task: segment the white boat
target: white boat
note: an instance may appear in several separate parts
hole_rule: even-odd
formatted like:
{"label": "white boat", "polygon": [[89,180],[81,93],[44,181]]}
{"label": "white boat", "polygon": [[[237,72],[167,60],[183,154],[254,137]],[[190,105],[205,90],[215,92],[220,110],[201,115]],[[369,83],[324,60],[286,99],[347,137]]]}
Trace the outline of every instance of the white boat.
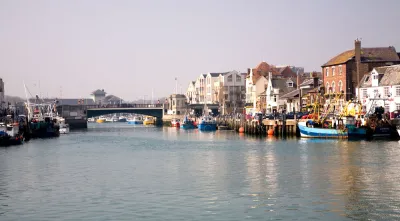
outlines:
{"label": "white boat", "polygon": [[140,116],[136,116],[133,118],[128,120],[128,124],[143,124],[143,118]]}
{"label": "white boat", "polygon": [[87,121],[90,122],[95,122],[95,118],[88,118]]}
{"label": "white boat", "polygon": [[105,119],[106,122],[113,122],[113,119],[108,117],[108,118]]}
{"label": "white boat", "polygon": [[70,129],[68,124],[65,123],[65,119],[61,117],[58,118],[59,124],[60,129],[59,130],[60,134],[68,134]]}

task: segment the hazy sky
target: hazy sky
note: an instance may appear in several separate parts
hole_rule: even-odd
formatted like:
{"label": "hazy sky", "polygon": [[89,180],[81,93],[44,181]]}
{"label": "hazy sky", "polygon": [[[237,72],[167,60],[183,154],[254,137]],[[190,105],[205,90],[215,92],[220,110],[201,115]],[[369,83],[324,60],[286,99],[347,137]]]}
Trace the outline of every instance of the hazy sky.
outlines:
{"label": "hazy sky", "polygon": [[90,92],[98,88],[128,100],[133,100],[144,95],[150,96],[153,87],[155,97],[165,96],[175,91],[175,76],[185,91],[190,80],[194,80],[202,73],[235,70],[244,71],[264,60],[272,65],[287,64],[305,67],[306,71],[320,70],[320,66],[332,57],[343,51],[354,47],[354,41],[357,37],[362,38],[362,46],[395,46],[400,52],[400,32],[399,28],[400,14],[400,0],[373,1],[369,0],[294,0],[290,1],[280,0],[224,0],[161,0],[157,1],[147,0],[140,1],[128,0],[68,0],[62,1],[20,0],[0,0],[0,76],[5,82],[6,94],[24,96],[23,80],[33,94],[39,93],[39,80],[41,94],[52,96],[67,98],[89,97]]}

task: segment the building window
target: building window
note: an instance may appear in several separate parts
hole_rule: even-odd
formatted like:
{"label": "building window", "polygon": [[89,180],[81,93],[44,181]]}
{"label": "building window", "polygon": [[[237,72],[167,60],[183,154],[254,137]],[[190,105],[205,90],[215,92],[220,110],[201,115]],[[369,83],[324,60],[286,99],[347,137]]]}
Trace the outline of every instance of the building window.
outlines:
{"label": "building window", "polygon": [[332,76],[335,76],[335,67],[332,67]]}
{"label": "building window", "polygon": [[273,95],[273,101],[276,102],[277,100],[277,95]]}
{"label": "building window", "polygon": [[339,75],[342,75],[342,65],[339,65]]}
{"label": "building window", "polygon": [[384,87],[384,96],[387,97],[389,96],[389,87]]}
{"label": "building window", "polygon": [[342,83],[341,79],[338,83],[338,88],[340,93],[342,93],[343,90],[342,89],[343,86]]}
{"label": "building window", "polygon": [[293,82],[287,82],[287,87],[293,87]]}
{"label": "building window", "polygon": [[378,75],[373,75],[373,79],[375,80],[378,79]]}
{"label": "building window", "polygon": [[332,93],[335,93],[335,82],[333,81],[331,85],[331,87],[332,89],[331,88]]}
{"label": "building window", "polygon": [[329,75],[329,67],[327,67],[325,73],[326,71],[326,77],[330,76]]}
{"label": "building window", "polygon": [[228,82],[232,82],[232,80],[233,78],[231,74],[230,76],[228,76],[227,80]]}
{"label": "building window", "polygon": [[362,89],[362,97],[365,98],[367,97],[367,89]]}
{"label": "building window", "polygon": [[397,86],[396,89],[396,96],[398,96],[399,98],[400,94],[400,86]]}
{"label": "building window", "polygon": [[236,82],[240,82],[241,80],[241,76],[237,75],[236,76]]}
{"label": "building window", "polygon": [[326,84],[326,91],[329,92],[329,86],[330,86],[328,82]]}
{"label": "building window", "polygon": [[396,103],[396,110],[400,111],[400,103]]}
{"label": "building window", "polygon": [[375,98],[379,96],[379,92],[378,89],[374,89],[373,92],[373,97],[375,97]]}

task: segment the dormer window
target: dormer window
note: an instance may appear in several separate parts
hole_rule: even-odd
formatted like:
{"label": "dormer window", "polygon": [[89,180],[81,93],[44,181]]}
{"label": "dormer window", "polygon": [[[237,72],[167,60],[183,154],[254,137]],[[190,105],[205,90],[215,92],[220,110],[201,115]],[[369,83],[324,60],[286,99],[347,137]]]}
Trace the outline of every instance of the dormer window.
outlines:
{"label": "dormer window", "polygon": [[289,87],[293,87],[294,86],[294,82],[291,80],[289,80],[286,82],[288,88]]}
{"label": "dormer window", "polygon": [[373,75],[373,79],[375,80],[378,79],[378,75]]}

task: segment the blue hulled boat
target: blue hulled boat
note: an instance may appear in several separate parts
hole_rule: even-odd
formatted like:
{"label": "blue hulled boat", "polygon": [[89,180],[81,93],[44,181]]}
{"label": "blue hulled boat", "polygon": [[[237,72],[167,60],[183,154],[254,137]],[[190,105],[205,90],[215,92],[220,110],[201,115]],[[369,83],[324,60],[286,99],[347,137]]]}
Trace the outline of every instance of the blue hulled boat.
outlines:
{"label": "blue hulled boat", "polygon": [[316,138],[334,138],[341,139],[345,138],[347,139],[349,135],[347,131],[348,130],[343,130],[327,128],[319,128],[313,127],[314,123],[310,120],[306,122],[299,122],[298,125],[300,132],[301,137]]}
{"label": "blue hulled boat", "polygon": [[140,116],[136,116],[132,119],[129,119],[128,122],[128,124],[143,124],[143,118]]}
{"label": "blue hulled boat", "polygon": [[183,129],[195,129],[194,121],[190,119],[186,116],[185,117],[182,124],[179,126]]}
{"label": "blue hulled boat", "polygon": [[215,131],[217,128],[217,124],[215,120],[210,116],[203,116],[198,125],[198,129],[201,131]]}

